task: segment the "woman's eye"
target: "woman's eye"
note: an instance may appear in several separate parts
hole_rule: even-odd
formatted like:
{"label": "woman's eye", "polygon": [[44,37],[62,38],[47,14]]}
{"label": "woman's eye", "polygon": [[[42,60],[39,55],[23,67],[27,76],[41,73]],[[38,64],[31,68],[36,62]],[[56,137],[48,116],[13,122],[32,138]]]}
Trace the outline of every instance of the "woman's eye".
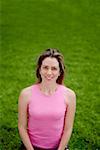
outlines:
{"label": "woman's eye", "polygon": [[49,68],[46,66],[44,66],[43,69],[47,70]]}
{"label": "woman's eye", "polygon": [[[44,71],[45,70],[48,70],[50,68],[47,66],[43,66]],[[56,71],[58,69],[55,67],[51,67],[52,72],[53,71]]]}
{"label": "woman's eye", "polygon": [[57,68],[53,67],[52,70],[57,70]]}

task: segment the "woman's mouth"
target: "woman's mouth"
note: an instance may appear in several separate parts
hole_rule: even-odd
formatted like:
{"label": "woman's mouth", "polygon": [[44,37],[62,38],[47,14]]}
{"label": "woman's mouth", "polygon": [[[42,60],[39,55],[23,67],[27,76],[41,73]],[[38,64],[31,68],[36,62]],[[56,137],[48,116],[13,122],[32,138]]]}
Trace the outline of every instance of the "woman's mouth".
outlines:
{"label": "woman's mouth", "polygon": [[52,80],[53,77],[44,77],[48,80]]}

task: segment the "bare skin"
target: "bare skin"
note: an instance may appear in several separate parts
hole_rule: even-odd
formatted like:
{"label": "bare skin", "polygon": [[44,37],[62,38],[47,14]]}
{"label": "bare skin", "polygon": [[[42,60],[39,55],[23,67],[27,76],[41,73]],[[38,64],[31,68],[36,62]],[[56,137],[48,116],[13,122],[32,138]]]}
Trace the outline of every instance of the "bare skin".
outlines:
{"label": "bare skin", "polygon": [[76,97],[75,93],[71,90],[67,88],[66,91],[66,95],[65,93],[66,97],[66,100],[65,98],[67,107],[67,112],[65,117],[65,121],[63,133],[61,140],[59,145],[58,150],[64,150],[64,149],[68,143],[70,139],[73,127],[75,113],[76,107]]}
{"label": "bare skin", "polygon": [[30,91],[31,87],[29,87],[24,89],[23,89],[19,97],[18,110],[18,125],[19,133],[24,144],[27,150],[34,150],[29,138],[27,131],[27,119],[28,115],[27,112],[27,108],[29,100],[29,98],[31,95],[31,89]]}
{"label": "bare skin", "polygon": [[[27,110],[30,97],[31,97],[32,91],[32,86],[31,86],[22,90],[22,91],[19,97],[18,108],[18,127],[21,138],[27,150],[34,150],[34,149],[30,141],[27,131],[27,127],[28,119],[27,121],[28,115]],[[57,87],[57,85],[56,81],[60,73],[59,71],[59,67],[58,63],[56,59],[48,58],[49,59],[44,59],[44,60],[41,67],[40,72],[42,78],[42,82],[40,84],[40,89],[44,94],[48,95],[53,94]],[[74,119],[76,106],[76,97],[74,92],[70,89],[66,87],[65,90],[65,95],[64,95],[66,106],[67,112],[65,117],[64,128],[60,143],[58,147],[58,150],[64,150],[66,145],[68,144],[72,131]]]}
{"label": "bare skin", "polygon": [[[19,114],[18,119],[19,117],[18,124],[19,132],[23,142],[25,145],[27,149],[28,150],[33,150],[33,148],[28,136],[27,131],[27,116],[28,118],[27,110],[27,106],[29,102],[29,98],[31,95],[31,87],[27,87],[29,88],[25,88],[21,93],[19,99]],[[65,102],[66,100],[67,113],[65,119],[64,129],[63,133],[59,146],[58,150],[64,150],[65,146],[67,145],[71,135],[73,126],[75,112],[76,104],[76,98],[75,93],[71,90],[67,88],[66,89],[65,98],[66,96]]]}

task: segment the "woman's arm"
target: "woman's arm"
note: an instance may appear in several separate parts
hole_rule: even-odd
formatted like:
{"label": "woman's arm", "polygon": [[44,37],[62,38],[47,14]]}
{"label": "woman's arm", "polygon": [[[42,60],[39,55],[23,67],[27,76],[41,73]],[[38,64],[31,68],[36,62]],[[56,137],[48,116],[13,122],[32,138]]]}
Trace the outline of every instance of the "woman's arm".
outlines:
{"label": "woman's arm", "polygon": [[29,138],[27,131],[27,111],[28,99],[29,95],[28,97],[29,94],[28,94],[26,89],[24,89],[21,93],[19,97],[18,108],[18,127],[19,133],[23,143],[24,143],[25,146],[27,150],[34,150]]}
{"label": "woman's arm", "polygon": [[72,91],[71,91],[67,99],[68,99],[68,104],[66,112],[65,121],[64,128],[61,140],[59,145],[58,150],[64,150],[66,146],[67,144],[68,146],[69,139],[70,139],[73,127],[74,118],[75,114],[76,104],[76,96],[74,92]]}

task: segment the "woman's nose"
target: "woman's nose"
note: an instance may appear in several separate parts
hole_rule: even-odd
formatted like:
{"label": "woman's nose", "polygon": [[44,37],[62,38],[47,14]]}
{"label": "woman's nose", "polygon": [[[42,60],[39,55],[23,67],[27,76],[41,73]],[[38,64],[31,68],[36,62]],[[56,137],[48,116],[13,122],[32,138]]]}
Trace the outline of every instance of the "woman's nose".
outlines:
{"label": "woman's nose", "polygon": [[48,69],[47,74],[51,74],[52,72],[52,70],[50,69]]}

